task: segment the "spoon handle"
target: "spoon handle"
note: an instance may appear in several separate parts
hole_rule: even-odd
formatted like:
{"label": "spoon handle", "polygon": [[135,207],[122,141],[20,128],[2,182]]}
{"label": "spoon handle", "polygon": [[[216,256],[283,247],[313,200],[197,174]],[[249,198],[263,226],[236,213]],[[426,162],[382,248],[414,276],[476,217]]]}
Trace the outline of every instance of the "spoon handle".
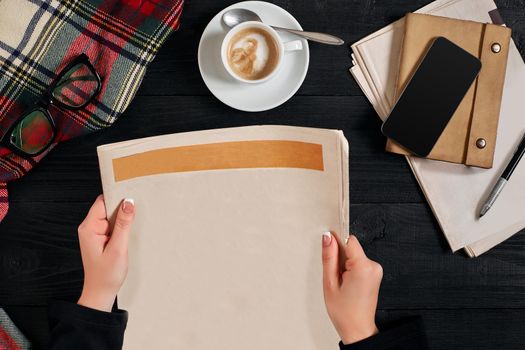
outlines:
{"label": "spoon handle", "polygon": [[342,39],[332,35],[321,33],[315,32],[311,32],[289,29],[280,27],[272,26],[272,28],[278,31],[283,31],[288,32],[307,39],[313,41],[326,44],[333,45],[342,45],[345,43]]}

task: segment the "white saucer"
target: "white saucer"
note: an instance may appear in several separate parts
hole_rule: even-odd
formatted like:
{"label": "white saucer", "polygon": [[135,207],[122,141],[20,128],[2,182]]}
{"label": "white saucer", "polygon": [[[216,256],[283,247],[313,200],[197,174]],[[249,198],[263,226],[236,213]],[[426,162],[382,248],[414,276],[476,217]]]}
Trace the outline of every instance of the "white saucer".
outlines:
{"label": "white saucer", "polygon": [[245,1],[230,6],[219,13],[213,18],[203,32],[198,49],[198,62],[201,75],[208,88],[220,101],[233,108],[244,111],[253,112],[268,110],[276,107],[282,104],[292,97],[304,81],[309,66],[309,50],[307,41],[286,33],[279,33],[283,41],[302,40],[304,49],[299,51],[286,52],[281,69],[276,75],[268,81],[258,84],[247,84],[237,81],[228,74],[221,62],[220,50],[223,39],[229,29],[221,21],[223,13],[231,8],[245,8],[256,12],[266,24],[302,30],[302,28],[295,18],[282,8],[270,3],[259,1]]}

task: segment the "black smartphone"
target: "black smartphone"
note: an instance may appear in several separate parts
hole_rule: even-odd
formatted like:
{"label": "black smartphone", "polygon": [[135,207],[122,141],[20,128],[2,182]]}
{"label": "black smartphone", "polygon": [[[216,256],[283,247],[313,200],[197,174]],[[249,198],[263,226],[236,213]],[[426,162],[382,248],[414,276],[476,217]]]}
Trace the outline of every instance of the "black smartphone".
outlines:
{"label": "black smartphone", "polygon": [[424,157],[428,156],[437,141],[470,87],[481,70],[481,63],[479,59],[445,38],[439,36],[433,42],[386,120],[382,126],[382,133],[415,154]]}

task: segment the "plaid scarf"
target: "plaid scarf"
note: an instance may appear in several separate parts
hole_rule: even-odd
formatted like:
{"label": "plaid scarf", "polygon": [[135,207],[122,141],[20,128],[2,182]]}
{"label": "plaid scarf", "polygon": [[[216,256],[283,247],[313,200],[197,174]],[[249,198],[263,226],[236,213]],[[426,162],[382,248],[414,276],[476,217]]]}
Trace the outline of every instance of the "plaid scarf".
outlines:
{"label": "plaid scarf", "polygon": [[5,312],[4,310],[0,309],[0,350],[28,350],[32,348],[29,342],[16,326],[14,324]]}
{"label": "plaid scarf", "polygon": [[136,93],[144,75],[148,64],[152,61],[163,42],[178,26],[184,0],[0,0],[0,137],[33,105],[47,88],[60,70],[81,53],[86,54],[102,79],[102,90],[89,105],[78,111],[67,111],[51,106],[50,111],[57,129],[57,135],[54,144],[45,152],[37,157],[23,158],[0,146],[0,222],[8,211],[7,182],[20,178],[30,170],[59,142],[108,127],[122,114]]}

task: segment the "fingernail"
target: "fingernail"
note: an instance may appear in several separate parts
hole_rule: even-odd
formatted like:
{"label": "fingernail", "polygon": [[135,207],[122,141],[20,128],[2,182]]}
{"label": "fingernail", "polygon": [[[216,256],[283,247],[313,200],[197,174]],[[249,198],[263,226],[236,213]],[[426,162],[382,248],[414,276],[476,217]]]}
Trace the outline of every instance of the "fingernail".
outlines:
{"label": "fingernail", "polygon": [[122,207],[123,212],[127,214],[131,214],[133,213],[134,205],[135,205],[134,200],[130,198],[126,198],[123,202]]}
{"label": "fingernail", "polygon": [[322,243],[325,247],[329,246],[331,242],[332,236],[330,232],[323,232],[322,237]]}

